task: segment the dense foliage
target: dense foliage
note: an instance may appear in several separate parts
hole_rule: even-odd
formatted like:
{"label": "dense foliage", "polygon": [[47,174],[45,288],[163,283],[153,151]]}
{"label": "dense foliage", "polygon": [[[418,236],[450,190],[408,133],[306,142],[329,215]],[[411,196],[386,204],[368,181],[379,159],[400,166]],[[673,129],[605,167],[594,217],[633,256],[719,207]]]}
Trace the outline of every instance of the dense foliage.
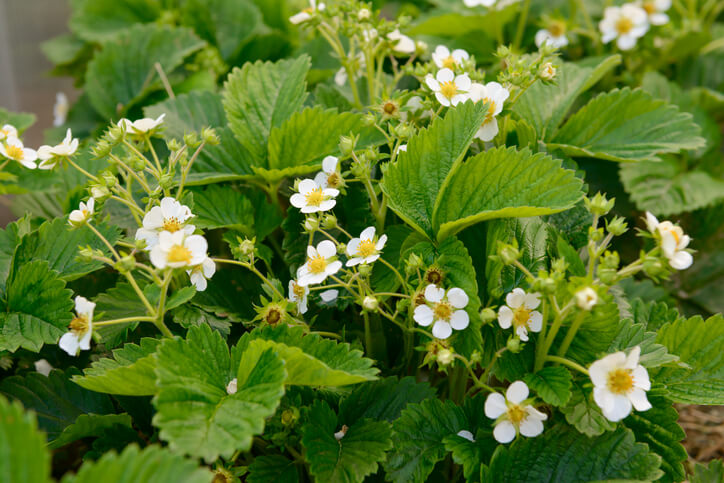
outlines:
{"label": "dense foliage", "polygon": [[579,0],[420,0],[408,3],[269,0],[73,0],[70,33],[42,45],[57,75],[72,75],[83,93],[70,107],[61,95],[47,145],[32,150],[21,141],[34,116],[0,109],[0,182],[19,218],[0,232],[0,480],[10,482],[154,481],[344,482],[379,481],[721,481],[722,464],[689,465],[674,404],[724,404],[724,246],[724,168],[720,127],[724,117],[724,3],[708,0],[646,0],[632,3]]}

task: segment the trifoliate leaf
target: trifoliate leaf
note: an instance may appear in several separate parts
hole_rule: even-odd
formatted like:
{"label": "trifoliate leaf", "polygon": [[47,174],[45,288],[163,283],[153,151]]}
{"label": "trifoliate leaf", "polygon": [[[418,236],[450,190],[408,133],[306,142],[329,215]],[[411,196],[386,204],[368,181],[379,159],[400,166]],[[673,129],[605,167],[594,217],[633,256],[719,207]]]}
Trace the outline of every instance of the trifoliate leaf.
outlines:
{"label": "trifoliate leaf", "polygon": [[74,423],[66,427],[57,438],[52,441],[48,446],[51,449],[56,449],[83,438],[102,436],[106,430],[112,428],[117,429],[118,426],[124,426],[131,429],[131,417],[127,414],[106,414],[102,415],[94,414],[80,414]]}
{"label": "trifoliate leaf", "polygon": [[80,386],[93,391],[112,394],[135,396],[152,395],[156,394],[155,375],[156,360],[154,354],[161,341],[153,338],[142,338],[139,345],[128,343],[122,348],[113,351],[113,358],[103,358],[92,363],[90,367],[85,370],[83,376],[75,376],[71,379]]}
{"label": "trifoliate leaf", "polygon": [[527,149],[519,151],[512,147],[490,149],[454,167],[446,180],[436,201],[432,228],[437,231],[437,239],[442,240],[468,226],[490,219],[512,217],[526,217],[556,213],[572,207],[583,197],[582,182],[572,171],[561,168],[561,161],[541,153],[533,154]]}
{"label": "trifoliate leaf", "polygon": [[228,180],[244,179],[253,175],[252,166],[254,162],[251,155],[237,140],[229,128],[220,95],[209,91],[193,91],[145,108],[144,112],[146,116],[155,118],[165,113],[164,125],[167,135],[180,139],[186,134],[192,132],[200,132],[207,127],[215,128],[220,143],[215,146],[205,145],[192,166],[191,171],[186,181],[186,185],[199,185]]}
{"label": "trifoliate leaf", "polygon": [[647,331],[656,331],[668,322],[674,322],[680,318],[678,311],[674,308],[669,308],[665,302],[653,302],[655,301],[645,302],[640,299],[634,299],[631,304],[631,312],[633,320],[636,324],[640,324],[644,326]]}
{"label": "trifoliate leaf", "polygon": [[525,381],[529,387],[537,393],[543,401],[554,406],[562,406],[567,403],[571,395],[572,378],[570,372],[566,368],[558,366],[549,366],[525,377]]}
{"label": "trifoliate leaf", "polygon": [[578,431],[590,437],[601,435],[605,432],[614,430],[617,426],[605,418],[593,399],[592,390],[581,383],[574,381],[572,386],[571,396],[566,406],[560,408],[569,424],[573,425]]}
{"label": "trifoliate leaf", "polygon": [[455,435],[462,430],[468,430],[465,416],[461,408],[457,407],[452,401],[442,401],[433,397],[418,404],[409,404],[393,424],[393,446],[384,465],[387,475],[387,480],[395,482],[424,482],[432,471],[436,463],[447,455],[443,439],[448,436]]}
{"label": "trifoliate leaf", "polygon": [[653,99],[650,95],[639,89],[635,90],[624,88],[599,95],[582,108],[567,121],[549,144],[549,148],[559,148],[571,156],[592,157],[614,161],[627,161],[656,160],[658,154],[671,153],[701,147],[705,142],[699,135],[701,129],[694,123],[691,114],[680,112],[677,107],[662,101]]}
{"label": "trifoliate leaf", "polygon": [[160,15],[160,6],[157,2],[150,0],[96,0],[74,2],[69,25],[71,30],[84,40],[92,42],[101,42],[112,39],[119,34],[137,24],[153,22]]}
{"label": "trifoliate leaf", "polygon": [[639,363],[648,368],[658,367],[662,365],[674,363],[679,360],[678,356],[668,353],[666,346],[655,343],[657,336],[656,332],[645,331],[645,325],[635,323],[630,319],[626,319],[618,322],[618,332],[610,346],[607,352],[610,353],[621,351],[628,353],[630,349],[636,346],[640,346],[641,352]]}
{"label": "trifoliate leaf", "polygon": [[417,383],[413,377],[405,377],[399,380],[395,377],[389,377],[357,385],[353,391],[341,401],[339,408],[339,422],[349,425],[359,420],[367,418],[392,422],[398,418],[401,412],[408,404],[417,403],[435,396],[435,391],[426,383]]}
{"label": "trifoliate leaf", "polygon": [[564,119],[578,97],[593,86],[607,73],[621,62],[621,55],[614,55],[604,59],[594,67],[585,67],[566,62],[558,68],[554,84],[535,83],[522,94],[513,107],[513,112],[533,126],[539,138],[546,141],[552,139],[556,132],[559,125]]}
{"label": "trifoliate leaf", "polygon": [[107,415],[115,412],[112,401],[109,396],[87,390],[71,382],[70,377],[80,373],[75,369],[71,368],[65,372],[58,370],[52,370],[48,377],[38,373],[30,373],[23,377],[19,376],[11,376],[0,382],[0,393],[21,401],[27,409],[32,409],[37,413],[39,426],[47,433],[48,440],[52,441],[59,437],[66,428],[76,422],[78,417],[84,414]]}
{"label": "trifoliate leaf", "polygon": [[[37,260],[48,260],[49,268],[58,272],[61,278],[67,281],[73,280],[106,266],[101,262],[94,260],[88,261],[79,259],[79,248],[89,246],[94,250],[100,250],[110,259],[110,253],[105,243],[101,240],[86,226],[74,229],[68,223],[65,217],[44,222],[38,230],[23,238],[16,252],[14,264],[15,269],[30,261]],[[118,227],[102,223],[95,227],[113,246],[120,237],[120,231]]]}
{"label": "trifoliate leaf", "polygon": [[65,288],[65,282],[59,279],[56,272],[51,270],[45,260],[36,260],[24,264],[12,273],[5,292],[6,304],[5,311],[0,313],[0,349],[15,352],[19,347],[36,352],[45,344],[55,344],[67,329],[68,325],[73,317],[71,311],[73,304],[70,290]]}
{"label": "trifoliate leaf", "polygon": [[701,170],[682,170],[681,162],[677,158],[666,157],[660,161],[621,165],[619,173],[625,189],[640,210],[649,211],[657,215],[666,216],[692,211],[719,203],[724,199],[724,182]]}
{"label": "trifoliate leaf", "polygon": [[[269,169],[257,171],[266,180],[272,182],[282,178],[311,173],[320,169],[322,159],[328,155],[340,156],[339,142],[340,136],[360,135],[356,145],[357,149],[383,144],[384,138],[378,130],[364,124],[364,115],[350,112],[339,113],[332,109],[325,110],[319,107],[312,107],[292,114],[281,126],[272,128],[269,139]],[[325,132],[324,136],[320,136],[319,132]]]}
{"label": "trifoliate leaf", "polygon": [[697,463],[694,467],[694,473],[690,479],[690,483],[707,483],[720,482],[724,481],[724,461],[720,460],[711,460],[708,465]]}
{"label": "trifoliate leaf", "polygon": [[306,86],[305,77],[310,66],[310,60],[306,55],[295,59],[282,60],[276,63],[266,62],[247,63],[241,68],[234,68],[224,85],[223,104],[230,126],[237,139],[249,151],[257,166],[267,166],[267,147],[271,129],[279,126],[301,107],[306,97]]}
{"label": "trifoliate leaf", "polygon": [[121,33],[112,40],[104,44],[89,63],[85,78],[85,88],[94,107],[101,115],[115,120],[151,91],[160,88],[161,84],[154,67],[155,63],[159,62],[168,76],[182,63],[185,57],[205,45],[190,29],[155,25],[134,25]]}
{"label": "trifoliate leaf", "polygon": [[686,473],[682,463],[687,459],[687,453],[681,442],[686,436],[684,430],[677,424],[678,414],[670,402],[663,398],[649,394],[648,399],[653,407],[644,412],[634,411],[624,421],[625,426],[631,429],[634,433],[636,440],[647,444],[652,451],[662,457],[661,469],[666,473],[665,481],[679,482],[686,479]]}
{"label": "trifoliate leaf", "polygon": [[[199,457],[211,462],[222,456],[228,458],[237,450],[249,450],[253,436],[263,431],[266,418],[274,413],[284,391],[283,383],[286,376],[283,361],[270,349],[260,353],[241,354],[240,364],[232,365],[228,347],[219,333],[203,325],[189,330],[186,339],[166,339],[158,349],[156,371],[158,391],[153,403],[157,411],[153,419],[153,424],[160,428],[160,437],[176,450]],[[237,392],[228,395],[227,385],[237,377]]]}
{"label": "trifoliate leaf", "polygon": [[517,481],[530,483],[555,481],[560,483],[585,481],[622,480],[652,481],[658,479],[663,473],[659,468],[662,459],[650,451],[646,444],[636,443],[633,434],[630,430],[621,429],[593,438],[577,433],[564,425],[559,425],[553,428],[546,428],[542,434],[534,438],[521,438],[510,446],[500,446],[492,458],[490,465],[490,474],[493,482],[508,482]]}
{"label": "trifoliate leaf", "polygon": [[161,482],[188,483],[211,483],[214,474],[205,468],[199,468],[197,463],[156,445],[149,446],[142,450],[136,445],[128,446],[120,455],[113,452],[106,453],[97,461],[89,461],[83,464],[75,475],[69,474],[63,478],[62,483],[96,483],[100,481],[112,481],[116,483],[157,483]]}
{"label": "trifoliate leaf", "polygon": [[[302,429],[302,443],[305,449],[305,457],[310,466],[310,472],[318,481],[339,482],[343,483],[362,482],[366,476],[377,471],[378,464],[384,460],[386,451],[392,447],[391,428],[389,422],[362,419],[345,428],[338,423],[336,415],[325,401],[316,401],[309,411],[308,421]],[[341,430],[343,435],[339,440],[334,434]]]}
{"label": "trifoliate leaf", "polygon": [[249,474],[246,480],[249,483],[266,483],[270,482],[281,483],[298,483],[299,479],[299,472],[295,461],[289,459],[281,455],[261,455],[254,458],[253,462],[249,466]]}
{"label": "trifoliate leaf", "polygon": [[287,374],[286,384],[293,385],[328,386],[339,386],[359,383],[376,379],[377,368],[372,367],[374,361],[363,357],[362,351],[350,348],[349,344],[341,343],[312,334],[305,334],[303,327],[289,327],[282,324],[275,327],[268,326],[256,329],[242,337],[232,353],[236,356],[247,351],[259,353],[271,347],[284,361]]}
{"label": "trifoliate leaf", "polygon": [[670,353],[678,355],[681,361],[690,368],[670,367],[662,367],[650,372],[650,377],[657,382],[665,385],[668,391],[668,397],[675,402],[691,404],[724,404],[724,353],[721,349],[724,344],[724,318],[719,314],[704,321],[699,315],[688,319],[683,318],[663,326],[658,332],[656,342],[665,346]]}
{"label": "trifoliate leaf", "polygon": [[45,445],[45,436],[39,432],[35,415],[31,412],[24,411],[22,405],[17,402],[10,402],[0,395],[0,480],[7,483],[28,483],[33,482],[42,483],[50,481],[50,469],[51,457]]}
{"label": "trifoliate leaf", "polygon": [[449,173],[455,164],[461,162],[481,124],[487,111],[483,103],[475,104],[468,102],[449,109],[444,118],[438,118],[426,129],[420,130],[418,134],[409,140],[407,152],[401,152],[395,162],[386,166],[381,186],[388,200],[390,208],[405,221],[421,233],[434,239],[433,214],[438,196]]}
{"label": "trifoliate leaf", "polygon": [[205,229],[228,228],[238,230],[253,236],[254,218],[254,211],[250,200],[230,186],[223,186],[216,184],[201,190],[194,190],[194,215],[193,222],[195,226]]}

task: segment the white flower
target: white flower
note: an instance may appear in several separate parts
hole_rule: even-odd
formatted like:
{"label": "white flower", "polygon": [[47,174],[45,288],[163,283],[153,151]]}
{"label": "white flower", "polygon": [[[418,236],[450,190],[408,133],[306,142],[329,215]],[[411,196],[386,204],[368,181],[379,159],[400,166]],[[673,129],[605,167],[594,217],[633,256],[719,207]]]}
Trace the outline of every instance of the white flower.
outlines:
{"label": "white flower", "polygon": [[160,269],[168,268],[191,267],[202,264],[207,257],[207,242],[203,236],[197,235],[186,236],[185,232],[180,230],[175,232],[163,231],[159,234],[158,243],[150,250],[150,259],[154,266]]}
{"label": "white flower", "polygon": [[172,197],[164,197],[161,201],[159,206],[155,206],[144,216],[143,223],[143,227],[137,230],[135,237],[138,241],[142,239],[146,241],[146,248],[150,249],[158,243],[159,234],[164,231],[172,233],[180,231],[187,235],[191,235],[195,230],[195,226],[190,224],[185,223],[194,216],[188,206],[182,204]]}
{"label": "white flower", "polygon": [[226,389],[227,394],[232,395],[236,393],[238,389],[238,382],[237,378],[234,378],[227,384]]}
{"label": "white flower", "polygon": [[336,204],[335,197],[339,195],[339,190],[332,188],[325,188],[311,179],[305,179],[298,183],[298,193],[293,194],[290,199],[290,203],[295,207],[301,209],[301,213],[310,213],[327,211],[333,208]]}
{"label": "white flower", "polygon": [[508,99],[510,92],[497,82],[491,82],[485,85],[477,83],[472,84],[470,90],[470,99],[476,103],[480,101],[488,104],[488,110],[485,118],[475,137],[484,141],[490,141],[498,134],[499,130],[496,116],[502,111],[504,102]]}
{"label": "white flower", "polygon": [[636,3],[645,11],[648,16],[648,21],[653,25],[663,25],[669,22],[669,17],[665,12],[672,6],[672,0],[640,0]]}
{"label": "white flower", "polygon": [[539,76],[543,79],[549,81],[553,80],[555,78],[557,71],[551,62],[548,62],[542,65]]}
{"label": "white flower", "polygon": [[539,411],[529,404],[524,404],[529,394],[529,389],[523,381],[515,381],[508,387],[505,397],[498,393],[491,393],[486,399],[484,410],[487,417],[496,420],[493,433],[494,437],[499,443],[506,444],[512,441],[518,432],[527,437],[535,437],[542,433],[544,428],[543,421],[547,420],[547,415]]}
{"label": "white flower", "polygon": [[23,143],[16,137],[10,136],[5,138],[4,143],[0,141],[0,155],[12,160],[20,162],[21,164],[30,169],[35,169],[36,165],[35,161],[38,157],[36,151],[32,149],[24,147]]}
{"label": "white flower", "polygon": [[214,262],[211,258],[207,257],[201,264],[194,266],[187,271],[191,282],[195,287],[197,291],[205,291],[208,285],[207,280],[213,276],[216,270],[216,266]]}
{"label": "white flower", "polygon": [[659,222],[655,216],[648,211],[646,214],[646,221],[649,231],[660,236],[660,245],[665,256],[669,261],[670,266],[677,270],[683,270],[689,268],[693,262],[693,256],[686,249],[692,239],[683,232],[681,228],[668,221]]}
{"label": "white flower", "polygon": [[469,59],[469,55],[464,49],[456,49],[451,52],[445,45],[438,45],[432,55],[432,59],[438,68],[447,68],[453,70],[462,66],[463,62]]}
{"label": "white flower", "polygon": [[35,371],[47,377],[53,369],[53,366],[45,359],[40,359],[34,362]]}
{"label": "white flower", "polygon": [[338,297],[339,291],[336,289],[330,289],[320,293],[320,298],[321,298],[323,302],[328,303],[333,301]]}
{"label": "white flower", "polygon": [[394,30],[387,35],[387,37],[393,44],[393,50],[397,52],[408,54],[414,53],[416,49],[415,42],[409,37],[401,33],[398,28]]}
{"label": "white flower", "polygon": [[466,430],[462,430],[457,433],[457,437],[458,436],[467,440],[471,442],[475,442],[475,439],[473,435],[470,431]]}
{"label": "white flower", "polygon": [[124,118],[118,121],[118,125],[124,128],[125,132],[129,134],[142,135],[151,132],[164,122],[165,113],[155,119],[149,118],[143,118],[132,122],[129,120]]}
{"label": "white flower", "polygon": [[594,386],[593,394],[595,402],[601,409],[606,418],[614,422],[620,421],[629,415],[633,407],[638,411],[646,411],[652,407],[646,396],[646,391],[650,390],[651,386],[647,370],[639,364],[640,346],[635,346],[627,357],[624,351],[610,354],[592,364],[589,369],[590,378]]}
{"label": "white flower", "polygon": [[604,10],[604,17],[599,24],[599,28],[602,34],[602,39],[603,43],[608,43],[617,38],[617,45],[620,50],[630,50],[635,46],[637,39],[643,36],[649,30],[649,25],[646,11],[640,7],[629,3],[620,7],[616,6],[608,7]]}
{"label": "white flower", "polygon": [[56,127],[63,125],[66,121],[67,116],[69,109],[69,103],[66,95],[62,92],[58,92],[56,95],[56,101],[53,108],[54,121],[53,124]]}
{"label": "white flower", "polygon": [[368,8],[363,8],[358,11],[358,12],[357,16],[359,20],[366,20],[370,18],[371,16],[371,12]]}
{"label": "white flower", "polygon": [[352,238],[347,245],[347,254],[350,258],[346,261],[346,266],[350,267],[360,264],[367,264],[376,261],[380,256],[380,252],[384,247],[388,237],[384,235],[375,240],[376,227],[367,227],[361,234],[359,238]]}
{"label": "white flower", "polygon": [[302,314],[306,313],[308,309],[308,295],[310,291],[309,286],[302,286],[298,284],[295,280],[290,280],[288,288],[289,292],[289,300],[292,302],[296,302],[298,309],[299,313]]}
{"label": "white flower", "polygon": [[369,44],[370,43],[378,37],[378,33],[376,29],[374,28],[370,28],[362,31],[362,35],[364,42],[365,43]]}
{"label": "white flower", "polygon": [[397,152],[398,154],[401,152],[407,152],[407,148],[408,148],[407,144],[402,144],[397,148]]}
{"label": "white flower", "polygon": [[498,321],[501,328],[506,329],[514,325],[514,331],[522,341],[528,341],[528,331],[535,332],[540,332],[542,328],[542,314],[535,310],[540,304],[539,294],[536,293],[526,294],[524,290],[520,288],[516,288],[506,296],[506,304],[499,309],[498,316]]}
{"label": "white flower", "polygon": [[338,158],[333,156],[326,156],[322,162],[322,171],[317,174],[314,179],[314,182],[323,189],[331,188],[336,190],[342,183],[342,175],[337,171],[338,163]]}
{"label": "white flower", "polygon": [[86,203],[82,202],[79,203],[79,209],[72,211],[69,216],[69,223],[73,226],[77,227],[82,225],[93,216],[95,200],[92,196]]}
{"label": "white flower", "polygon": [[0,129],[0,142],[8,138],[18,138],[18,131],[14,126],[9,124],[4,124]]}
{"label": "white flower", "polygon": [[434,322],[432,332],[434,337],[441,339],[446,339],[451,335],[453,330],[463,330],[469,326],[469,316],[464,309],[467,305],[469,300],[467,294],[461,289],[456,287],[449,289],[446,294],[444,288],[439,288],[434,284],[429,284],[426,288],[424,294],[426,301],[433,306],[426,304],[418,305],[414,311],[413,318],[420,325],[426,327]]}
{"label": "white flower", "polygon": [[579,290],[574,294],[578,307],[584,310],[589,311],[597,304],[599,300],[597,292],[591,287],[586,287]]}
{"label": "white flower", "polygon": [[434,92],[438,102],[444,106],[456,106],[459,102],[464,102],[469,98],[467,94],[471,86],[471,80],[467,74],[463,74],[456,77],[453,71],[447,68],[443,68],[436,73],[436,78],[429,74],[425,79],[427,86]]}
{"label": "white flower", "polygon": [[326,6],[324,3],[319,3],[315,0],[309,0],[310,7],[306,8],[300,12],[290,17],[289,20],[292,24],[299,24],[310,20],[317,11],[321,11],[325,10]]}
{"label": "white flower", "polygon": [[463,0],[464,5],[470,8],[478,6],[482,6],[489,7],[493,6],[496,2],[496,0]]}
{"label": "white flower", "polygon": [[75,306],[76,316],[69,324],[70,331],[63,335],[59,341],[59,347],[72,356],[76,356],[82,350],[89,350],[92,333],[93,312],[96,304],[81,296],[76,296],[75,301]]}
{"label": "white flower", "polygon": [[60,158],[68,157],[74,155],[78,149],[79,141],[77,138],[74,139],[70,128],[68,128],[65,137],[61,143],[54,146],[44,145],[38,148],[37,155],[41,161],[38,165],[38,168],[44,170],[49,170],[55,167]]}
{"label": "white flower", "polygon": [[[542,45],[547,44],[558,49],[567,46],[569,42],[565,34],[565,25],[561,22],[556,22],[554,27],[549,25],[549,29],[542,29],[537,32],[535,36],[535,45],[540,48]],[[562,28],[556,28],[559,24],[564,26]]]}
{"label": "white flower", "polygon": [[336,273],[342,267],[342,263],[336,259],[336,248],[333,242],[328,240],[324,240],[319,243],[316,248],[312,246],[307,247],[307,262],[299,268],[297,272],[297,283],[302,286],[322,283],[327,277]]}

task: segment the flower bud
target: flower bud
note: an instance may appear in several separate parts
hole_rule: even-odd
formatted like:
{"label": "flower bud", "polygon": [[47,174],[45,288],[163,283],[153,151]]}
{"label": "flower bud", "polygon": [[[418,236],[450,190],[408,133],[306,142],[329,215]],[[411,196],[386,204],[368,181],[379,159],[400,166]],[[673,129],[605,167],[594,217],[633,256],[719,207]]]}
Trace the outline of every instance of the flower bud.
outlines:
{"label": "flower bud", "polygon": [[294,426],[297,421],[299,420],[300,414],[299,410],[295,407],[291,407],[283,411],[281,417],[281,421],[283,425],[288,427],[290,426]]}
{"label": "flower bud", "polygon": [[372,266],[368,264],[360,264],[362,265],[358,265],[358,270],[361,277],[366,278],[370,276],[372,272]]}
{"label": "flower bud", "polygon": [[239,252],[245,256],[250,256],[254,253],[255,247],[255,239],[245,239],[239,243]]}
{"label": "flower bud", "polygon": [[612,252],[607,250],[601,258],[600,262],[600,266],[605,268],[612,269],[616,269],[617,271],[620,261],[619,254],[615,251]]}
{"label": "flower bud", "polygon": [[625,233],[628,229],[627,224],[624,218],[616,216],[611,220],[606,222],[606,230],[610,233],[615,236],[619,236]]}
{"label": "flower bud", "polygon": [[556,289],[556,281],[553,277],[547,276],[539,276],[532,284],[534,290],[539,292],[548,293],[553,293]]}
{"label": "flower bud", "polygon": [[146,165],[145,160],[139,157],[135,156],[130,159],[130,161],[128,164],[131,168],[133,170],[139,172],[144,170]]}
{"label": "flower bud", "polygon": [[376,123],[376,118],[373,114],[369,113],[363,117],[363,123],[366,127],[370,127],[375,125]]}
{"label": "flower bud", "polygon": [[419,56],[427,52],[428,48],[428,44],[424,41],[418,40],[415,44],[416,50],[416,54]]}
{"label": "flower bud", "polygon": [[471,355],[469,359],[471,363],[476,364],[481,362],[482,360],[482,355],[479,351],[475,350]]}
{"label": "flower bud", "polygon": [[557,71],[553,66],[551,62],[546,62],[541,68],[539,75],[542,80],[547,81],[551,81],[555,78]]}
{"label": "flower bud", "polygon": [[192,132],[184,134],[183,138],[184,142],[188,147],[192,149],[196,149],[200,144],[200,142],[198,138],[198,136],[195,132]]}
{"label": "flower bud", "polygon": [[415,253],[411,253],[405,263],[405,272],[409,275],[413,274],[419,269],[423,268],[423,261],[421,257]]}
{"label": "flower bud", "polygon": [[578,290],[574,295],[576,302],[577,306],[582,309],[586,311],[592,310],[595,305],[599,303],[599,298],[597,292],[591,287],[585,287]]}
{"label": "flower bud", "polygon": [[309,232],[313,232],[319,229],[320,223],[318,218],[312,215],[309,215],[305,220],[304,225],[305,231]]}
{"label": "flower bud", "polygon": [[584,197],[584,203],[586,207],[592,214],[602,216],[608,214],[613,207],[615,203],[615,197],[609,200],[603,195],[599,192],[592,198]]}
{"label": "flower bud", "polygon": [[182,146],[178,139],[170,139],[167,143],[167,148],[168,146],[169,151],[173,152],[178,151],[180,150]]}
{"label": "flower bud", "polygon": [[517,240],[513,240],[513,244],[505,243],[498,240],[497,253],[501,261],[506,265],[512,264],[519,259],[521,255],[518,246]]}
{"label": "flower bud", "polygon": [[115,265],[114,267],[118,272],[123,273],[128,273],[136,268],[136,261],[134,255],[126,255],[121,258]]}
{"label": "flower bud", "polygon": [[480,311],[480,317],[483,322],[484,323],[486,323],[496,320],[498,316],[496,311],[494,309],[486,307]]}
{"label": "flower bud", "polygon": [[232,395],[236,393],[238,389],[238,383],[237,378],[234,378],[227,384],[226,389],[227,394]]}
{"label": "flower bud", "polygon": [[521,346],[521,341],[517,337],[513,337],[508,339],[506,344],[507,350],[508,350],[513,353],[517,353],[521,351],[522,347]]}
{"label": "flower bud", "polygon": [[170,189],[173,185],[174,181],[174,177],[172,174],[168,173],[162,175],[159,180],[159,186],[164,189]]}
{"label": "flower bud", "polygon": [[379,306],[378,300],[374,297],[370,296],[366,296],[368,297],[365,297],[362,304],[363,308],[367,311],[373,312],[377,310]]}
{"label": "flower bud", "polygon": [[598,266],[597,274],[601,282],[605,285],[612,285],[616,283],[618,278],[618,270],[610,268],[606,268],[602,266]]}
{"label": "flower bud", "polygon": [[110,195],[110,191],[104,186],[99,185],[91,186],[91,196],[100,202],[106,200]]}
{"label": "flower bud", "polygon": [[325,230],[329,230],[335,228],[337,225],[337,217],[331,214],[328,214],[323,216],[321,224],[322,226]]}
{"label": "flower bud", "polygon": [[92,153],[95,158],[100,158],[108,156],[111,153],[112,145],[106,141],[102,140],[97,142],[95,146],[92,149]]}
{"label": "flower bud", "polygon": [[357,140],[357,136],[341,136],[340,141],[338,146],[343,157],[347,157],[351,156],[355,149]]}
{"label": "flower bud", "polygon": [[595,242],[597,242],[601,241],[604,237],[604,233],[603,228],[598,228],[594,229],[591,225],[591,227],[589,227],[589,239]]}
{"label": "flower bud", "polygon": [[204,142],[208,145],[214,146],[219,144],[220,140],[216,132],[213,128],[207,127],[202,130],[201,136]]}
{"label": "flower bud", "polygon": [[644,260],[643,265],[643,271],[650,277],[654,279],[658,278],[663,277],[667,274],[667,269],[665,264],[659,259],[655,257],[651,256],[647,256]]}
{"label": "flower bud", "polygon": [[411,126],[405,123],[402,123],[394,128],[394,132],[398,137],[402,139],[406,139],[410,137],[414,132]]}
{"label": "flower bud", "polygon": [[454,359],[454,354],[450,349],[444,348],[439,350],[436,356],[438,363],[444,366],[450,364]]}
{"label": "flower bud", "polygon": [[105,138],[111,143],[117,143],[123,139],[124,133],[123,128],[119,125],[112,125],[106,133]]}
{"label": "flower bud", "polygon": [[368,8],[363,8],[358,11],[357,16],[358,20],[362,21],[367,20],[371,17],[371,12]]}
{"label": "flower bud", "polygon": [[81,247],[79,250],[79,258],[84,262],[90,262],[93,260],[92,257],[93,256],[95,252],[94,251],[90,246],[85,246],[87,247]]}

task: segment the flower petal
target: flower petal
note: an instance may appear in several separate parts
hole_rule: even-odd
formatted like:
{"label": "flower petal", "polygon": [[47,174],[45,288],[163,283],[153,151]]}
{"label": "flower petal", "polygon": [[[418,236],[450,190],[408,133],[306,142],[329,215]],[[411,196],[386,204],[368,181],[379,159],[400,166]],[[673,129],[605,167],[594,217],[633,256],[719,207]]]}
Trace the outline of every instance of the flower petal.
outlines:
{"label": "flower petal", "polygon": [[530,437],[535,437],[539,435],[543,432],[544,428],[543,422],[539,419],[527,417],[520,424],[519,428],[520,432],[523,436]]}
{"label": "flower petal", "polygon": [[528,386],[522,381],[514,381],[508,388],[506,392],[506,399],[510,402],[514,403],[519,404],[523,401],[528,398],[529,392]]}
{"label": "flower petal", "polygon": [[499,309],[498,316],[498,321],[501,328],[506,329],[511,327],[513,318],[513,313],[511,309],[507,306],[503,306]]}
{"label": "flower petal", "polygon": [[505,399],[503,395],[498,393],[490,393],[485,402],[484,408],[484,412],[487,417],[491,419],[496,419],[501,416],[507,412],[507,407]]}
{"label": "flower petal", "polygon": [[447,293],[447,297],[451,305],[456,308],[461,309],[467,306],[469,299],[465,291],[460,288],[455,287],[450,289]]}
{"label": "flower petal", "polygon": [[330,240],[322,240],[317,246],[317,251],[319,255],[325,258],[330,258],[336,255],[336,247],[334,243]]}
{"label": "flower petal", "polygon": [[504,420],[506,421],[502,421],[495,426],[493,433],[495,440],[502,444],[506,444],[512,442],[516,435],[516,431],[514,427],[510,421]]}
{"label": "flower petal", "polygon": [[434,284],[429,284],[426,288],[424,294],[427,301],[435,303],[439,302],[443,299],[445,294],[445,289],[439,288]]}
{"label": "flower petal", "polygon": [[433,326],[432,333],[435,338],[443,340],[448,338],[452,333],[452,327],[448,322],[437,320]]}
{"label": "flower petal", "polygon": [[458,330],[463,330],[467,328],[469,324],[469,316],[465,310],[457,310],[452,314],[450,319],[450,323],[453,329]]}
{"label": "flower petal", "polygon": [[420,305],[415,308],[413,315],[413,319],[420,325],[426,327],[432,324],[434,317],[434,313],[430,307],[426,305]]}

